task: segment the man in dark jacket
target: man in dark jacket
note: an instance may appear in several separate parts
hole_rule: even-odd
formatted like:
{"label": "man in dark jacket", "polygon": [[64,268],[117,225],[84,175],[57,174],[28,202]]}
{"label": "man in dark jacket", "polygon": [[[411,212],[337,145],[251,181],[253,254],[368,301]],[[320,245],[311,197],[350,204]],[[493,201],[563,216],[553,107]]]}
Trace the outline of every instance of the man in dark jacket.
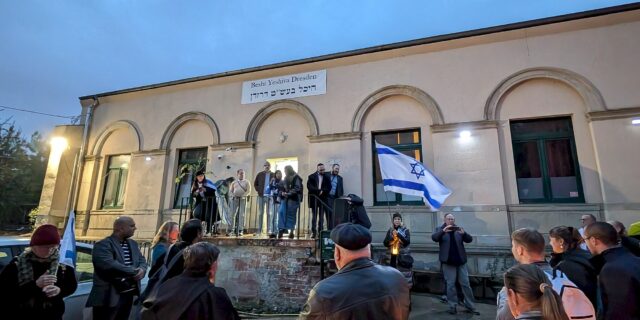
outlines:
{"label": "man in dark jacket", "polygon": [[[266,210],[266,216],[270,217],[271,199],[272,199],[271,195],[270,184],[271,180],[274,176],[273,172],[270,171],[271,166],[269,162],[265,161],[263,165],[263,171],[260,171],[256,176],[254,180],[254,188],[257,194],[257,200],[258,208],[257,215],[258,223],[256,235],[258,237],[262,236],[263,224],[265,212]],[[267,230],[271,233],[274,230]]]}
{"label": "man in dark jacket", "polygon": [[349,198],[348,202],[349,206],[349,220],[351,223],[358,224],[368,229],[371,229],[372,224],[363,205],[363,199],[353,194],[349,194],[347,197]]}
{"label": "man in dark jacket", "polygon": [[[340,169],[340,164],[333,164],[331,172],[329,176],[331,187],[328,196],[328,204],[331,208],[332,212],[331,216],[333,216],[333,212],[335,212],[335,200],[343,196],[344,194],[343,177],[339,175]],[[332,217],[330,222],[328,223],[328,227],[330,230],[333,226],[333,222],[334,218]]]}
{"label": "man in dark jacket", "polygon": [[366,319],[370,320],[381,319],[407,319],[409,314],[410,297],[408,284],[400,272],[393,268],[375,264],[370,259],[370,251],[371,235],[367,229],[359,225],[348,223],[344,223],[335,227],[331,233],[331,238],[335,244],[334,258],[339,271],[330,277],[317,283],[310,293],[299,319]]}
{"label": "man in dark jacket", "polygon": [[204,242],[200,242],[187,247],[184,251],[184,272],[178,276],[162,284],[158,289],[157,294],[144,301],[141,316],[143,320],[158,319],[183,319],[187,320],[206,319],[239,319],[239,315],[233,306],[225,290],[215,286],[215,275],[217,270],[219,251],[214,245]]}
{"label": "man in dark jacket", "polygon": [[130,217],[122,216],[115,220],[112,235],[96,243],[92,253],[92,260],[94,268],[93,285],[87,300],[86,307],[93,307],[93,319],[127,319],[130,313],[134,296],[139,295],[140,281],[145,275],[147,268],[146,260],[140,251],[136,242],[131,239],[136,229],[134,220]]}
{"label": "man in dark jacket", "polygon": [[467,260],[465,248],[463,243],[472,243],[472,236],[463,229],[455,224],[455,217],[450,212],[444,215],[444,224],[438,227],[432,235],[432,240],[439,243],[439,257],[443,274],[445,279],[447,295],[447,299],[449,304],[449,314],[456,314],[456,306],[458,302],[458,298],[456,288],[456,281],[460,284],[464,298],[464,304],[470,313],[478,314],[473,303],[473,293],[469,283],[468,272],[466,264]]}
{"label": "man in dark jacket", "polygon": [[603,306],[601,317],[606,320],[613,319],[617,320],[634,319],[640,319],[640,258],[634,256],[627,250],[617,245],[618,236],[614,227],[604,222],[597,222],[586,227],[584,238],[589,250],[594,256],[591,261],[599,272],[599,285]]}
{"label": "man in dark jacket", "polygon": [[309,208],[312,213],[312,224],[311,228],[312,234],[312,238],[316,238],[317,232],[323,231],[323,221],[326,215],[327,221],[330,221],[329,213],[324,207],[322,203],[327,204],[328,195],[331,189],[331,184],[329,175],[325,171],[324,164],[320,163],[317,166],[317,171],[308,176],[307,185],[309,198],[308,200]]}

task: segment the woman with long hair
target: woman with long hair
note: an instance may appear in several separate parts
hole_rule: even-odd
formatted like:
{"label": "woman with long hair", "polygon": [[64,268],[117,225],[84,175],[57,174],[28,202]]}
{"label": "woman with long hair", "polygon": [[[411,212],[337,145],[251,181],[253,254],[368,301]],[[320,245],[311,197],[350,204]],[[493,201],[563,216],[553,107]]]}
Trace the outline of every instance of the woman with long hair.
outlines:
{"label": "woman with long hair", "polygon": [[538,266],[531,264],[519,264],[507,270],[504,275],[504,281],[507,292],[509,307],[515,319],[531,319],[554,320],[569,320],[569,318],[564,310],[560,296],[554,291],[550,282],[546,275]]}
{"label": "woman with long hair", "polygon": [[172,221],[165,221],[162,225],[158,230],[151,244],[152,252],[151,265],[154,265],[158,258],[168,251],[169,246],[173,244],[178,240],[179,228],[177,223]]}
{"label": "woman with long hair", "polygon": [[549,232],[550,244],[552,248],[550,263],[552,267],[562,272],[584,293],[595,307],[597,304],[597,273],[590,261],[591,256],[588,252],[581,249],[580,244],[583,240],[576,228],[564,226],[553,227]]}
{"label": "woman with long hair", "polygon": [[7,265],[0,274],[0,309],[5,313],[7,318],[42,319],[62,319],[65,309],[64,297],[71,295],[78,288],[74,268],[59,263],[59,253],[60,237],[56,227],[46,223],[35,230],[30,241],[29,247]]}

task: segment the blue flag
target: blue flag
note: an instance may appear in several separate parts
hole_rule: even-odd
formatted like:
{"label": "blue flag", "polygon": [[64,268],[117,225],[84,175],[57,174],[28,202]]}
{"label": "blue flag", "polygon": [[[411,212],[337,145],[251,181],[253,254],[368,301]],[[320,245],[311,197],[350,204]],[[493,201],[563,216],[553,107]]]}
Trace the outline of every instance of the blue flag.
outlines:
{"label": "blue flag", "polygon": [[439,209],[450,194],[452,193],[443,183],[420,162],[389,147],[380,144],[376,142],[376,148],[385,191],[390,191],[408,195],[421,196],[425,203],[430,206],[432,210]]}
{"label": "blue flag", "polygon": [[76,265],[76,259],[77,255],[76,251],[75,228],[75,215],[73,211],[70,211],[69,217],[63,236],[61,243],[60,250],[59,263],[62,264],[67,265],[75,269]]}

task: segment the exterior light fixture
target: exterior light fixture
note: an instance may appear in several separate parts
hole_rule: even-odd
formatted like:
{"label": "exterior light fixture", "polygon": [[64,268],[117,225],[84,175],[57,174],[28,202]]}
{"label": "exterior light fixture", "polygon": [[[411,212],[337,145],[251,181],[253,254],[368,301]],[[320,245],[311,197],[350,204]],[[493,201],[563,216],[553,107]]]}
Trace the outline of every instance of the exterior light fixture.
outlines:
{"label": "exterior light fixture", "polygon": [[53,137],[50,142],[51,147],[53,152],[62,152],[68,148],[68,142],[66,138],[62,137]]}
{"label": "exterior light fixture", "polygon": [[631,125],[638,126],[640,125],[640,118],[634,118],[636,119],[632,119],[631,123],[633,124]]}
{"label": "exterior light fixture", "polygon": [[153,159],[149,156],[146,156],[145,159],[145,161],[150,161]]}
{"label": "exterior light fixture", "polygon": [[468,130],[464,130],[460,132],[459,135],[460,138],[467,139],[471,137],[471,132]]}

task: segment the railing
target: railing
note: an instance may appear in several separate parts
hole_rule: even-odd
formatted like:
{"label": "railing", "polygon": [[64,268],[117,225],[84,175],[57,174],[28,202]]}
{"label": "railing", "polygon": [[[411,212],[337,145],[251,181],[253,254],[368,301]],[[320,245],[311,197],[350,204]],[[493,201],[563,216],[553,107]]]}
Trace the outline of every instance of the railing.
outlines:
{"label": "railing", "polygon": [[[201,208],[196,210],[194,201],[189,197],[181,198],[178,222],[180,226],[187,220],[194,218],[194,211],[201,211],[200,219],[208,225],[204,232],[212,236],[223,235],[235,231],[232,235],[238,236],[239,230],[231,230],[233,222],[234,212],[233,198],[220,196],[206,198],[201,204]],[[310,239],[312,234],[312,210],[309,206],[309,198],[316,202],[317,206],[328,213],[328,220],[323,225],[323,230],[328,229],[332,223],[333,217],[333,210],[331,206],[315,195],[304,195],[296,214],[296,221],[294,231],[295,239]],[[267,203],[261,215],[259,211],[259,202],[261,197],[253,195],[240,198],[245,201],[239,201],[240,205],[244,202],[245,209],[244,214],[243,234],[254,234],[260,233],[267,236],[268,228],[268,217],[266,209]],[[240,219],[239,214],[235,216],[237,226]],[[279,219],[278,212],[275,212],[276,219]],[[279,230],[276,229],[271,232],[277,234]],[[320,218],[325,219],[324,212]],[[318,237],[321,230],[317,230]],[[274,210],[271,206],[269,210]],[[261,225],[261,230],[258,230]]]}

